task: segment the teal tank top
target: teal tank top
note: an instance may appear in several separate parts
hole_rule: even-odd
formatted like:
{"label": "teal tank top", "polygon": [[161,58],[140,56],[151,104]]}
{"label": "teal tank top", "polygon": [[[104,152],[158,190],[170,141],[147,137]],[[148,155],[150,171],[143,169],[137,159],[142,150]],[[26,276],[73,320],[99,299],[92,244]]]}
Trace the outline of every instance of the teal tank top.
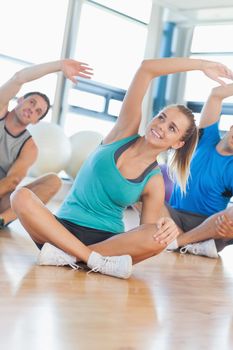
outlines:
{"label": "teal tank top", "polygon": [[134,135],[129,137],[119,140],[110,144],[100,144],[97,148],[88,158],[84,163],[78,173],[71,189],[57,213],[58,217],[69,221],[79,225],[105,231],[109,231],[117,234],[118,233],[124,232],[123,214],[126,207],[138,201],[148,180],[154,175],[160,173],[160,169],[158,168],[152,170],[139,182],[128,180],[122,176],[116,165],[114,157],[116,151],[122,146],[130,141],[141,136]]}

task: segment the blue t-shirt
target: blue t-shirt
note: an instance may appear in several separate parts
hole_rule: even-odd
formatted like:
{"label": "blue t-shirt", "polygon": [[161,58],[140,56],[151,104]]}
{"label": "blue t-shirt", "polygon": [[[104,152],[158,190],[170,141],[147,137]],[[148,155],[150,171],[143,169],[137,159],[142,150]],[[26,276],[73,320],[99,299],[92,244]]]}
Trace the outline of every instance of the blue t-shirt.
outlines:
{"label": "blue t-shirt", "polygon": [[170,205],[178,210],[182,210],[209,216],[226,208],[233,193],[233,156],[222,155],[217,152],[216,147],[220,140],[220,137],[218,127],[218,123],[216,123],[203,129],[203,133],[200,140],[192,161],[190,171],[191,174],[188,180],[186,194],[182,195],[179,188],[176,184],[170,200]]}

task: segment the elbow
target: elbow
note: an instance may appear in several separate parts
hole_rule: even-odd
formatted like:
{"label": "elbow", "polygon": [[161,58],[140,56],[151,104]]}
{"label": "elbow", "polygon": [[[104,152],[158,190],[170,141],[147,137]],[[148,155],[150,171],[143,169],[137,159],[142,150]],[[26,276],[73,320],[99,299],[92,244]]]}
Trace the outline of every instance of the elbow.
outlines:
{"label": "elbow", "polygon": [[21,86],[24,82],[22,78],[22,76],[21,71],[19,71],[15,73],[11,79],[14,83],[16,85],[19,87],[21,87]]}
{"label": "elbow", "polygon": [[218,96],[219,94],[219,86],[212,88],[211,91],[211,95],[214,96]]}
{"label": "elbow", "polygon": [[152,62],[152,60],[148,59],[146,59],[142,61],[140,66],[138,72],[146,78],[150,80],[152,80],[155,76],[153,67]]}
{"label": "elbow", "polygon": [[218,100],[222,101],[224,98],[228,96],[228,93],[227,95],[225,88],[224,90],[224,86],[219,86],[212,88],[211,93],[211,95],[209,95],[217,101]]}
{"label": "elbow", "polygon": [[149,72],[150,70],[150,61],[152,60],[145,59],[141,62],[140,69],[141,70],[145,72]]}

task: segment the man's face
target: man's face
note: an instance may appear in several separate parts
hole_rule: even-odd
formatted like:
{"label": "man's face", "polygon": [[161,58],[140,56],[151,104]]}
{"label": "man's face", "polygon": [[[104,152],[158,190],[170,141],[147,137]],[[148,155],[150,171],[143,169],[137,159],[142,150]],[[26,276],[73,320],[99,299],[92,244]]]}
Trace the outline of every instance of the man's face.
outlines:
{"label": "man's face", "polygon": [[18,101],[18,103],[15,109],[16,114],[22,124],[27,125],[32,124],[36,124],[40,119],[46,111],[48,106],[47,105],[46,101],[40,96],[35,94],[36,95],[32,95],[25,98],[21,97]]}

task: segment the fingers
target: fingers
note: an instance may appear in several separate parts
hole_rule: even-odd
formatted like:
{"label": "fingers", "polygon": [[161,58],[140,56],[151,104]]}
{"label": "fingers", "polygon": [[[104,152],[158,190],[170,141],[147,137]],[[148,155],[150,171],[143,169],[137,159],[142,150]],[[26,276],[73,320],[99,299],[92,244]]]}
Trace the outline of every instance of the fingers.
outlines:
{"label": "fingers", "polygon": [[233,235],[233,221],[228,218],[228,217],[224,215],[219,215],[221,216],[218,216],[215,222],[216,226],[216,231],[220,236],[227,237],[232,237]]}
{"label": "fingers", "polygon": [[224,66],[224,69],[225,77],[229,79],[233,79],[233,73],[231,69],[230,69],[226,66]]}
{"label": "fingers", "polygon": [[81,64],[80,67],[80,71],[87,72],[89,74],[93,74],[93,68],[92,68],[88,65],[84,64],[86,65]]}
{"label": "fingers", "polygon": [[75,61],[78,62],[80,65],[85,66],[89,66],[89,64],[85,62],[81,62]]}
{"label": "fingers", "polygon": [[216,226],[216,230],[217,234],[221,236],[225,236],[227,232],[226,233],[226,229],[225,225],[227,225],[223,222],[224,218],[223,216],[218,216],[215,222]]}
{"label": "fingers", "polygon": [[93,74],[88,74],[84,72],[84,73],[81,72],[77,75],[80,77],[86,78],[87,79],[91,79],[92,75]]}
{"label": "fingers", "polygon": [[159,239],[159,244],[163,245],[167,245],[171,243],[175,238],[176,240],[177,234],[176,230],[167,230],[166,232],[165,230],[163,237],[161,237],[160,241]]}
{"label": "fingers", "polygon": [[216,62],[211,62],[207,61],[205,67],[203,71],[209,78],[219,83],[219,84],[223,86],[227,85],[227,84],[222,78],[233,80],[233,73],[231,69],[230,69],[226,66],[220,63]]}
{"label": "fingers", "polygon": [[161,219],[158,225],[158,221],[156,226],[157,228],[157,230],[153,236],[153,239],[159,243],[160,244],[165,245],[163,244],[167,245],[173,241],[179,234],[179,232],[176,225],[175,224],[172,219],[168,218],[163,218],[163,224],[161,224]]}
{"label": "fingers", "polygon": [[226,81],[225,83],[222,79],[216,78],[214,79],[212,80],[214,80],[220,84],[220,85],[225,86],[226,85]]}
{"label": "fingers", "polygon": [[216,69],[217,67],[217,71],[216,71],[218,75],[219,76],[229,79],[233,79],[233,74],[232,70],[225,65],[220,63],[218,63]]}
{"label": "fingers", "polygon": [[78,82],[77,77],[79,77],[87,79],[91,79],[93,75],[93,69],[86,64],[84,66],[80,66],[77,72],[70,72],[76,75],[67,75],[70,80],[75,84],[79,83]]}

